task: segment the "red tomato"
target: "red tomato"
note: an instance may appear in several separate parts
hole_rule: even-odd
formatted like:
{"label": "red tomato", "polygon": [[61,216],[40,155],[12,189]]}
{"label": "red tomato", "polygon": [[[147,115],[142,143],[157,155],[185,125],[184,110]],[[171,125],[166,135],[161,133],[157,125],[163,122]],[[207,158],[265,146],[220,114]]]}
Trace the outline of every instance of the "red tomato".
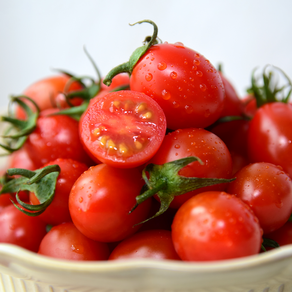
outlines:
{"label": "red tomato", "polygon": [[124,240],[120,243],[115,248],[110,255],[109,260],[133,259],[146,258],[151,258],[157,260],[163,260],[167,259],[172,260],[180,260],[174,248],[171,236],[171,232],[167,230],[149,230],[147,231],[139,232]]}
{"label": "red tomato", "polygon": [[76,227],[86,236],[94,240],[105,242],[115,242],[123,239],[136,232],[141,225],[133,226],[143,221],[147,218],[151,204],[151,200],[147,200],[138,206],[136,210],[129,214],[130,210],[136,205],[136,196],[138,196],[144,183],[139,169],[124,169],[114,168],[104,164],[100,164],[90,168],[79,177],[72,188],[69,198],[69,208],[72,220]]}
{"label": "red tomato", "polygon": [[[152,158],[150,162],[159,165],[182,158],[192,156],[196,156],[202,160],[203,166],[197,161],[191,163],[180,170],[179,175],[187,177],[214,178],[231,178],[232,164],[230,153],[223,141],[216,135],[204,129],[193,128],[191,129],[187,129],[177,130],[165,136],[164,140],[156,155]],[[223,190],[226,188],[226,184],[220,184],[198,189],[175,197],[170,206],[174,208],[178,208],[187,200],[194,195],[207,190]]]}
{"label": "red tomato", "polygon": [[11,200],[12,196],[9,194],[1,194],[0,197],[0,214],[2,209],[3,210],[6,206],[8,206],[12,204]]}
{"label": "red tomato", "polygon": [[266,104],[259,108],[250,123],[248,135],[248,151],[251,162],[269,162],[283,167],[284,171],[288,173],[292,178],[292,162],[291,158],[292,148],[292,104],[288,104],[280,102],[274,102]]}
{"label": "red tomato", "polygon": [[[87,165],[70,159],[57,159],[43,166],[53,165],[56,164],[60,166],[61,171],[59,175],[57,180],[54,198],[48,208],[41,214],[39,216],[42,220],[49,224],[53,225],[57,225],[62,223],[71,221],[69,210],[68,203],[69,196],[71,189],[75,182],[82,173],[88,169]],[[34,205],[40,204],[38,200],[34,193],[30,193],[30,203]]]}
{"label": "red tomato", "polygon": [[159,105],[149,97],[142,93],[130,91],[119,91],[110,93],[97,99],[91,104],[83,115],[80,121],[80,136],[85,148],[96,162],[100,161],[116,167],[128,168],[142,165],[148,161],[156,152],[161,144],[165,134],[166,128],[165,116]]}
{"label": "red tomato", "polygon": [[130,86],[131,90],[143,92],[157,101],[164,111],[166,116],[168,128],[175,130],[180,128],[199,127],[205,128],[215,122],[221,115],[223,109],[225,92],[224,87],[219,73],[209,61],[202,55],[180,43],[172,44],[164,43],[151,46],[143,56],[139,60],[132,72],[130,80]]}
{"label": "red tomato", "polygon": [[[70,77],[66,75],[58,75],[42,79],[30,85],[22,94],[29,97],[36,102],[40,109],[43,110],[56,107],[56,99],[59,94],[64,92],[66,85],[70,78]],[[68,92],[74,91],[82,89],[82,85],[77,82],[73,82],[69,87]],[[26,116],[23,110],[19,107],[17,107],[16,112],[16,116],[21,119],[24,119]],[[77,104],[81,104],[78,101]]]}
{"label": "red tomato", "polygon": [[109,249],[106,243],[103,243],[95,241],[86,237],[75,227],[73,223],[65,223],[53,227],[45,236],[41,242],[38,253],[50,257],[64,259],[68,260],[89,261],[94,261],[107,260],[109,255]]}
{"label": "red tomato", "polygon": [[267,238],[271,239],[275,241],[281,246],[292,244],[292,223],[291,221],[287,221],[285,224],[273,232],[270,233],[265,236]]}
{"label": "red tomato", "polygon": [[235,196],[222,192],[204,192],[193,197],[184,204],[176,213],[172,226],[172,237],[175,249],[183,261],[209,261],[230,259],[252,255],[259,253],[261,247],[262,237],[262,232],[258,220],[250,208],[241,200]]}
{"label": "red tomato", "polygon": [[0,213],[0,243],[7,243],[14,244],[34,252],[38,252],[39,245],[42,239],[46,233],[46,225],[40,218],[36,217],[32,217],[27,215],[23,213],[19,210],[13,205],[9,205],[3,209]]}
{"label": "red tomato", "polygon": [[248,117],[252,118],[256,112],[257,110],[257,105],[256,98],[252,95],[248,95],[242,100],[243,106],[243,114]]}
{"label": "red tomato", "polygon": [[229,80],[221,73],[220,74],[221,78],[224,85],[225,91],[225,95],[224,106],[223,110],[221,114],[221,117],[230,116],[241,116],[243,111],[243,106],[242,102],[237,93],[235,89]]}
{"label": "red tomato", "polygon": [[20,148],[20,149],[12,153],[9,157],[9,164],[8,168],[21,168],[29,170],[36,170],[37,168],[37,167],[28,154],[25,148]]}
{"label": "red tomato", "polygon": [[38,168],[49,162],[58,158],[67,158],[83,162],[89,165],[93,163],[84,149],[80,141],[78,129],[79,125],[77,121],[70,117],[65,115],[47,115],[55,111],[47,110],[42,112],[37,121],[36,129],[30,134],[29,134],[24,146],[29,156]]}
{"label": "red tomato", "polygon": [[256,163],[250,164],[241,169],[236,175],[236,180],[230,183],[227,189],[228,193],[234,194],[248,204],[258,218],[262,229],[263,229],[264,233],[268,233],[273,231],[284,225],[289,218],[292,212],[292,182],[289,176],[284,172],[282,168],[273,164],[261,162],[263,163]]}
{"label": "red tomato", "polygon": [[101,89],[103,90],[110,91],[122,86],[129,86],[130,80],[129,74],[127,73],[121,73],[123,74],[116,75],[112,80],[112,82],[110,86],[106,86],[102,81],[101,85]]}

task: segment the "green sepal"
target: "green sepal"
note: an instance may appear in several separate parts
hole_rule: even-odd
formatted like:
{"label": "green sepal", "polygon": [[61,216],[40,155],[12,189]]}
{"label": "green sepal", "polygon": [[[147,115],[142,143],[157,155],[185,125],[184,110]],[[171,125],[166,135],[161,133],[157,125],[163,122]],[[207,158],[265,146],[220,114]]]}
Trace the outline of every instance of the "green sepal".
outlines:
{"label": "green sepal", "polygon": [[[57,179],[60,172],[60,167],[57,165],[50,165],[43,168],[38,169],[34,171],[18,168],[12,168],[7,170],[7,174],[11,179],[7,180],[7,182],[3,184],[3,186],[0,192],[0,195],[6,193],[16,193],[16,200],[21,207],[17,206],[17,204],[13,202],[16,207],[27,215],[34,216],[41,214],[49,206],[52,201],[54,197]],[[37,205],[32,205],[21,201],[18,195],[19,191],[28,191],[34,193],[40,203]],[[13,178],[13,176],[17,176]]]}
{"label": "green sepal", "polygon": [[160,165],[153,164],[149,164],[143,169],[142,174],[144,180],[146,184],[143,187],[140,193],[136,198],[136,204],[129,213],[134,211],[137,206],[149,198],[156,194],[159,198],[160,202],[160,208],[156,214],[142,222],[140,224],[145,222],[164,213],[168,208],[175,197],[200,188],[223,183],[228,183],[234,180],[234,178],[230,179],[216,178],[185,177],[178,174],[181,169],[192,162],[197,161],[201,164],[204,164],[198,157],[190,156]]}
{"label": "green sepal", "polygon": [[281,246],[275,241],[275,240],[267,238],[263,238],[263,243],[262,241],[261,249],[262,251],[266,251],[266,247],[277,248]]}
{"label": "green sepal", "polygon": [[[246,91],[255,97],[258,108],[267,103],[274,102],[279,102],[288,103],[292,90],[292,84],[291,80],[285,72],[278,67],[274,66],[267,65],[265,66],[261,75],[256,77],[255,74],[257,68],[254,69],[252,73],[251,83],[251,87]],[[281,75],[287,82],[285,85],[281,86],[278,85],[279,80]],[[258,83],[261,79],[261,84]]]}
{"label": "green sepal", "polygon": [[134,67],[139,60],[147,51],[151,46],[158,43],[159,42],[157,38],[158,31],[158,27],[157,26],[153,21],[149,20],[143,20],[129,25],[133,26],[137,24],[148,23],[152,25],[153,25],[154,30],[153,34],[150,38],[148,37],[145,38],[143,46],[139,47],[134,51],[130,57],[129,61],[119,65],[111,70],[106,76],[103,81],[104,84],[108,86],[111,84],[113,77],[121,73],[126,73],[131,74],[133,70]]}
{"label": "green sepal", "polygon": [[[37,104],[30,98],[26,96],[23,95],[19,96],[12,96],[10,101],[10,105],[16,103],[25,111],[27,119],[25,120],[16,119],[12,114],[5,116],[1,116],[0,119],[2,121],[11,124],[6,130],[2,136],[4,143],[0,144],[0,146],[8,152],[6,155],[18,150],[22,147],[26,140],[28,135],[33,132],[36,127],[37,121],[39,114],[40,110]],[[26,103],[22,100],[27,100],[33,104],[35,108],[34,112],[31,107]]]}

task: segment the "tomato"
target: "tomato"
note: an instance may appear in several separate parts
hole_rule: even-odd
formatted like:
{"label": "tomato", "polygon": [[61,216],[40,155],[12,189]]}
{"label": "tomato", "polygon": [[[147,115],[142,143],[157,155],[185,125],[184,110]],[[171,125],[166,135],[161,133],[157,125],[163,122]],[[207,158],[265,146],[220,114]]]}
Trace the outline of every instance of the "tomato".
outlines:
{"label": "tomato", "polygon": [[11,200],[12,196],[11,195],[6,193],[7,194],[1,194],[0,197],[0,214],[2,209],[3,210],[6,206],[8,206],[12,204]]}
{"label": "tomato", "polygon": [[159,105],[149,97],[142,93],[130,91],[119,91],[110,93],[99,98],[89,106],[80,121],[80,134],[81,140],[85,148],[96,162],[100,161],[116,167],[126,168],[139,166],[145,163],[155,154],[162,142],[166,131],[166,125],[165,116]]}
{"label": "tomato", "polygon": [[292,105],[280,102],[273,102],[264,105],[258,109],[250,123],[248,134],[248,153],[251,162],[267,162],[282,166],[285,172],[287,172],[292,178],[292,162],[291,158],[292,146]]}
{"label": "tomato", "polygon": [[172,260],[180,260],[174,248],[171,236],[171,232],[167,230],[149,230],[147,231],[139,232],[124,240],[120,243],[115,248],[110,255],[109,260],[133,259],[146,258],[151,258],[157,260],[163,260],[167,259]]}
{"label": "tomato", "polygon": [[173,130],[182,128],[197,127],[205,128],[215,122],[221,115],[223,109],[225,92],[224,87],[219,73],[210,62],[210,61],[200,54],[180,43],[171,44],[166,43],[151,46],[134,67],[130,79],[130,86],[131,90],[143,92],[157,101],[164,111],[166,116],[168,128]]}
{"label": "tomato", "polygon": [[9,157],[9,164],[8,168],[21,168],[30,170],[34,170],[38,168],[30,157],[25,148],[20,148],[20,149],[12,153]]}
{"label": "tomato", "polygon": [[265,237],[271,239],[275,241],[281,246],[292,244],[292,223],[291,221],[287,221],[285,224],[276,230],[266,235]]}
{"label": "tomato", "polygon": [[273,231],[284,225],[289,218],[292,212],[292,182],[289,176],[284,172],[282,168],[273,164],[261,162],[263,163],[256,163],[250,164],[241,169],[236,175],[236,180],[232,181],[227,188],[227,192],[234,194],[248,204],[258,218],[262,229],[263,229],[264,233],[268,233]]}
{"label": "tomato", "polygon": [[49,109],[40,113],[35,130],[32,133],[28,135],[27,141],[25,142],[24,147],[29,156],[38,168],[49,162],[58,158],[67,158],[83,162],[89,165],[93,163],[84,149],[81,143],[78,130],[79,124],[77,121],[70,117],[65,115],[48,115],[55,112]]}
{"label": "tomato", "polygon": [[257,110],[257,104],[256,99],[253,94],[251,94],[247,96],[242,100],[243,106],[243,114],[248,117],[251,118],[253,117]]}
{"label": "tomato", "polygon": [[[50,77],[44,78],[34,83],[29,86],[24,90],[23,95],[27,96],[36,102],[40,109],[43,110],[56,107],[57,106],[56,102],[57,102],[56,98],[60,95],[59,94],[64,92],[67,83],[70,79],[70,77],[66,75],[58,75]],[[82,89],[82,85],[77,82],[73,82],[68,88],[68,92]],[[17,107],[16,111],[16,115],[19,119],[23,119],[26,115],[20,107]],[[80,104],[80,102],[77,101],[77,104]]]}
{"label": "tomato", "polygon": [[103,83],[101,83],[101,87],[102,91],[101,92],[104,90],[109,91],[113,90],[119,87],[125,86],[129,86],[130,80],[129,74],[125,73],[115,76],[112,80],[112,82],[110,86],[107,86]]}
{"label": "tomato", "polygon": [[1,210],[0,215],[0,243],[7,243],[14,244],[34,252],[38,252],[39,245],[42,239],[46,233],[46,225],[40,218],[28,216],[20,211],[12,204]]}
{"label": "tomato", "polygon": [[[232,161],[230,153],[223,141],[216,135],[204,129],[195,128],[185,129],[177,130],[166,135],[164,140],[156,155],[152,158],[150,162],[159,165],[185,157],[194,156],[200,158],[203,164],[197,161],[190,163],[179,171],[179,175],[187,177],[214,178],[231,178],[232,166]],[[223,190],[226,188],[226,184],[220,184],[198,189],[175,197],[170,206],[173,208],[177,208],[183,204],[187,200],[191,197],[201,192],[208,190]]]}
{"label": "tomato", "polygon": [[235,196],[224,192],[204,192],[193,197],[179,208],[174,218],[172,226],[172,237],[175,249],[183,261],[208,261],[229,259],[242,257],[256,254],[260,251],[262,239],[262,232],[257,218],[247,204]]}
{"label": "tomato", "polygon": [[242,102],[237,93],[234,87],[228,79],[220,72],[220,74],[225,90],[225,95],[224,106],[223,110],[221,114],[221,117],[230,116],[241,116],[243,111],[243,106]]}
{"label": "tomato", "polygon": [[[54,198],[49,206],[39,217],[45,222],[52,225],[57,225],[62,223],[71,221],[69,210],[68,203],[69,196],[71,189],[75,182],[82,173],[88,169],[88,166],[80,162],[69,159],[57,159],[50,162],[43,166],[53,165],[56,164],[60,166],[61,171],[59,175],[57,180]],[[30,193],[30,203],[35,205],[39,204],[39,200],[34,193]]]}
{"label": "tomato", "polygon": [[38,254],[39,254],[51,257],[69,260],[88,261],[94,261],[107,260],[109,255],[109,249],[106,243],[103,243],[95,241],[86,237],[75,227],[73,223],[64,223],[53,227],[44,237],[40,244]]}
{"label": "tomato", "polygon": [[76,227],[86,236],[94,240],[105,242],[114,242],[122,240],[137,231],[141,225],[135,225],[147,219],[151,204],[151,200],[147,200],[138,206],[136,210],[130,214],[129,213],[136,203],[135,199],[144,184],[140,170],[136,168],[132,169],[124,169],[114,168],[105,164],[99,164],[90,168],[79,177],[72,188],[69,198],[69,208],[72,220]]}

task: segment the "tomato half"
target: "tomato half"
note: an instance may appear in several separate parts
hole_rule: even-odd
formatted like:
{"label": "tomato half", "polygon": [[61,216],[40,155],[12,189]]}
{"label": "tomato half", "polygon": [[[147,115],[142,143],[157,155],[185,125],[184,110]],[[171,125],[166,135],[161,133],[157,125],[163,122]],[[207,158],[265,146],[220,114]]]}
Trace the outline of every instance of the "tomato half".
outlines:
{"label": "tomato half", "polygon": [[168,128],[175,130],[180,128],[197,127],[205,128],[215,122],[220,116],[223,109],[224,102],[225,90],[219,73],[210,62],[210,61],[200,54],[180,43],[172,44],[164,43],[151,46],[143,56],[139,60],[132,72],[130,80],[130,86],[131,90],[143,92],[153,98],[163,109],[166,116]]}
{"label": "tomato half", "polygon": [[136,167],[145,163],[156,153],[163,140],[166,129],[166,123],[165,116],[161,108],[153,99],[142,93],[131,91],[120,91],[110,93],[99,98],[90,104],[80,121],[80,134],[81,140],[85,148],[91,156],[97,162],[101,161],[110,165],[123,168]]}
{"label": "tomato half", "polygon": [[172,237],[175,248],[182,260],[189,261],[206,261],[221,260],[242,257],[256,254],[260,251],[262,239],[262,232],[258,220],[248,205],[235,196],[224,192],[204,192],[193,197],[184,204],[176,213],[172,226]]}

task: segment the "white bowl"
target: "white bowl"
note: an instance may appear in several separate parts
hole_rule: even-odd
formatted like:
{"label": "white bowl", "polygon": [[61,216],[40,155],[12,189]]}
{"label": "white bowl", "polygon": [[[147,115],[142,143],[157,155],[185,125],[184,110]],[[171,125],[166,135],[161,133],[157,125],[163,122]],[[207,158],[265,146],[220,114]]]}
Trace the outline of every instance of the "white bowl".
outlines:
{"label": "white bowl", "polygon": [[7,244],[0,244],[0,291],[11,292],[15,291],[20,292],[28,291],[35,292],[57,292],[82,291],[86,292],[101,291],[180,291],[221,292],[225,291],[236,292],[244,291],[249,292],[277,292],[292,291],[292,245],[283,247],[254,256],[225,261],[197,263],[193,262],[142,260],[116,261],[88,262],[80,262],[60,260],[38,255],[19,247]]}

